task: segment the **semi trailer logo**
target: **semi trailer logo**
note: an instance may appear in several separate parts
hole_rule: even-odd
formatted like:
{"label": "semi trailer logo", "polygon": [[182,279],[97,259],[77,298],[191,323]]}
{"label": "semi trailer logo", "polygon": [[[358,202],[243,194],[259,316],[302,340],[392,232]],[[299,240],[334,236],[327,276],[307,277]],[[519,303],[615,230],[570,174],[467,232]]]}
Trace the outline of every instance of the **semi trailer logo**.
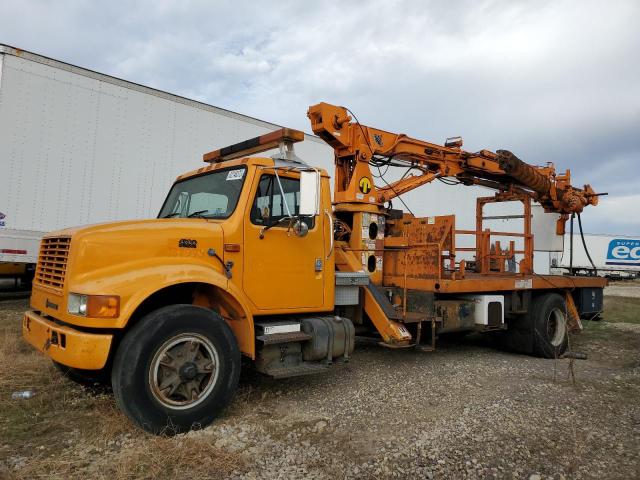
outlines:
{"label": "semi trailer logo", "polygon": [[6,215],[4,213],[0,212],[0,228],[5,227],[5,221]]}
{"label": "semi trailer logo", "polygon": [[626,239],[615,239],[610,241],[608,248],[606,262],[607,265],[623,265],[640,266],[640,240]]}

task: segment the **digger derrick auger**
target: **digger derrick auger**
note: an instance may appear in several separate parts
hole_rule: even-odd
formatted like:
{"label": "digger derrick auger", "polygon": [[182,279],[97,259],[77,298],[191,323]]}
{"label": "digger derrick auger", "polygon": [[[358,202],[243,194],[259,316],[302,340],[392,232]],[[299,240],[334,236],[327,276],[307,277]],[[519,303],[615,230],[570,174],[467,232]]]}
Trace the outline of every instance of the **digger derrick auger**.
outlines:
{"label": "digger derrick auger", "polygon": [[564,175],[556,175],[552,169],[548,174],[542,173],[546,170],[532,166],[519,159],[512,153],[506,150],[498,150],[496,158],[502,170],[510,177],[537,194],[533,198],[543,205],[547,211],[554,211],[565,214],[581,212],[586,205],[598,205],[598,196],[588,184],[582,190],[570,186],[570,174],[568,170]]}

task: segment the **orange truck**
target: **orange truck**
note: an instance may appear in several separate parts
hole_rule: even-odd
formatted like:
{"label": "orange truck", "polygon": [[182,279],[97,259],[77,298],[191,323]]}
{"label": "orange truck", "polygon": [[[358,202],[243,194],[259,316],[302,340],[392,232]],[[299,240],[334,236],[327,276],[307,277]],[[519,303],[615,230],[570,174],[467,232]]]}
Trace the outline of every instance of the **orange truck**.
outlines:
{"label": "orange truck", "polygon": [[[493,336],[506,348],[551,359],[565,353],[568,332],[581,329],[581,318],[601,312],[603,278],[539,275],[533,272],[532,202],[539,204],[553,217],[555,234],[562,235],[566,221],[599,199],[590,186],[572,187],[569,172],[558,174],[553,166],[533,167],[506,150],[465,152],[459,137],[439,145],[361,125],[342,107],[321,103],[308,110],[313,132],[335,149],[335,169],[333,197],[328,174],[296,157],[293,144],[304,139],[302,131],[284,129],[204,154],[205,166],[176,178],[156,219],[110,223],[68,229],[48,234],[41,243],[29,311],[23,315],[23,338],[50,358],[69,377],[80,382],[110,382],[118,406],[134,423],[151,432],[177,432],[211,423],[232,398],[237,387],[243,356],[261,373],[278,378],[321,372],[352,357],[356,338],[394,349],[434,350],[438,337],[450,332],[481,332]],[[494,196],[477,198],[476,230],[456,230],[455,216],[418,217],[392,206],[394,198],[434,180],[493,188]],[[522,206],[522,230],[514,233],[484,229],[483,206],[497,202],[516,202]],[[391,168],[404,173],[387,181],[384,173]],[[475,246],[459,247],[461,237],[471,239]],[[254,156],[276,148],[278,153],[270,157]]]}

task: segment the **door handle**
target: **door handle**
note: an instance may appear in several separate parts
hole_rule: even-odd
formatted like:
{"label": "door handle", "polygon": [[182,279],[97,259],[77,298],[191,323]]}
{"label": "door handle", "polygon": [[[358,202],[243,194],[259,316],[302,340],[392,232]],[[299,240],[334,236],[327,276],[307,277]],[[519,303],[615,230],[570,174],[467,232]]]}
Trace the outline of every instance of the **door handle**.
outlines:
{"label": "door handle", "polygon": [[327,210],[329,209],[325,209],[324,212],[326,216],[327,216],[329,220],[330,230],[330,249],[326,259],[329,259],[333,252],[334,246],[334,236],[333,219],[331,213]]}

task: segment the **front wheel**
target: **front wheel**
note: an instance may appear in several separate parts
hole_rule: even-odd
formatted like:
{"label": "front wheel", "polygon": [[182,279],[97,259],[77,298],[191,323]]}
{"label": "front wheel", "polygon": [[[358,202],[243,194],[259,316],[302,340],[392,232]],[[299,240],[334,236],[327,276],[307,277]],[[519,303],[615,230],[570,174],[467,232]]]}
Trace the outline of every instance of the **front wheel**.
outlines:
{"label": "front wheel", "polygon": [[112,371],[112,385],[117,405],[129,418],[144,429],[155,434],[172,434],[203,427],[211,423],[231,401],[238,385],[240,370],[240,353],[233,332],[220,315],[204,308],[191,305],[171,305],[150,313],[131,329],[118,347]]}

